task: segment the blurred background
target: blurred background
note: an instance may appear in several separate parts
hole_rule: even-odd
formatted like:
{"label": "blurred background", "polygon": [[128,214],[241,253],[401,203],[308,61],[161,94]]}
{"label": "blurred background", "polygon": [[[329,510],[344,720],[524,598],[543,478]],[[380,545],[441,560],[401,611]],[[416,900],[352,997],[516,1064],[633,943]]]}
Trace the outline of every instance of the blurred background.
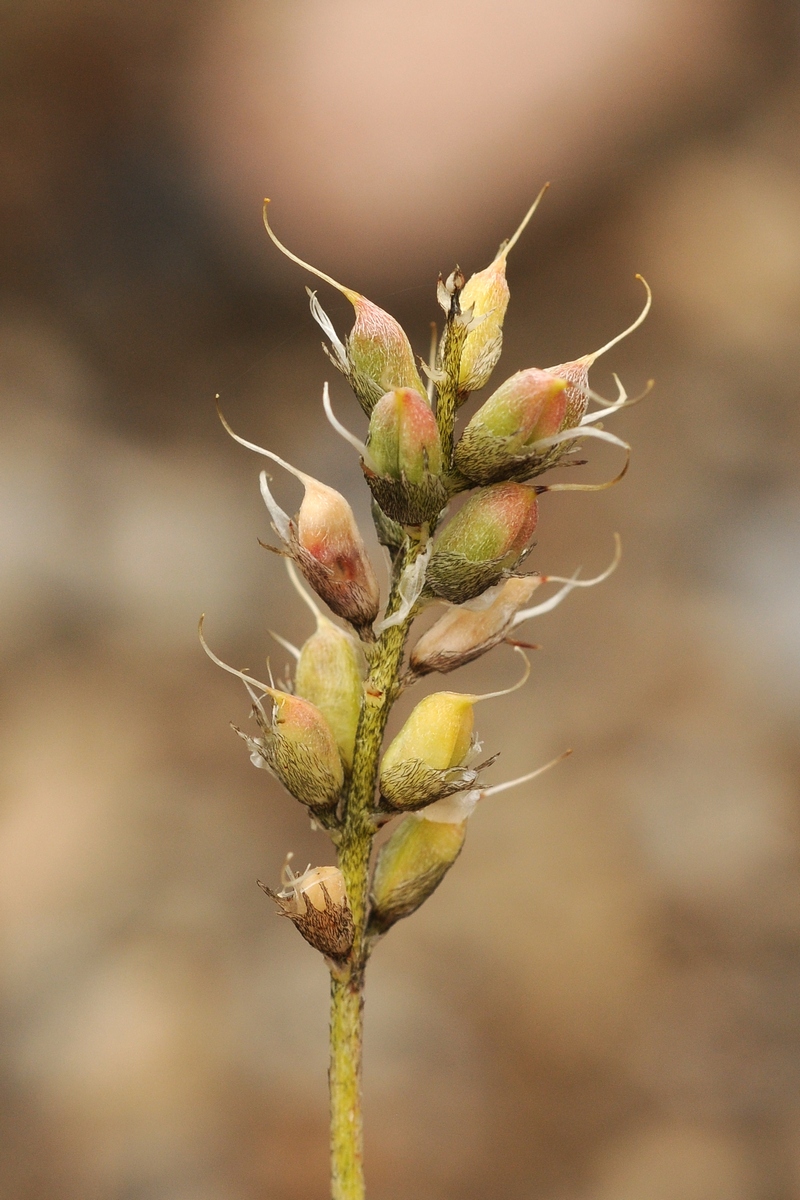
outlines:
{"label": "blurred background", "polygon": [[[792,0],[386,0],[194,0],[31,0],[2,6],[0,266],[2,783],[0,815],[1,1196],[11,1200],[316,1200],[327,1193],[326,1070],[327,973],[315,953],[273,911],[254,880],[275,881],[287,849],[304,865],[332,861],[329,845],[265,773],[255,771],[227,722],[246,718],[245,692],[201,655],[195,632],[201,610],[213,648],[239,666],[285,661],[268,629],[300,643],[312,630],[278,562],[257,547],[270,528],[256,485],[260,461],[228,440],[214,416],[215,392],[236,429],[353,496],[368,523],[357,458],[321,419],[320,394],[327,377],[339,417],[362,434],[363,415],[322,354],[303,290],[311,277],[279,256],[262,231],[261,197],[271,195],[274,228],[296,252],[394,312],[425,354],[437,272],[484,267],[547,178],[553,186],[510,261],[506,351],[494,378],[589,353],[630,322],[643,301],[635,271],[649,278],[656,301],[647,325],[596,365],[591,382],[608,396],[617,370],[633,395],[655,376],[654,394],[613,425],[635,448],[629,477],[612,492],[545,496],[534,569],[601,571],[620,531],[625,557],[613,579],[524,628],[541,645],[525,696],[482,706],[479,725],[497,782],[575,747],[559,770],[477,810],[461,861],[425,909],[395,929],[373,958],[367,1008],[367,1171],[373,1200],[789,1200],[800,1197],[800,511],[798,402],[800,290],[800,19]],[[516,678],[515,656],[502,647],[456,677],[461,688],[500,687]],[[586,478],[604,479],[619,463],[613,450],[591,442]],[[322,284],[320,298],[344,331],[350,306]],[[275,474],[278,497],[293,512],[300,488]]]}

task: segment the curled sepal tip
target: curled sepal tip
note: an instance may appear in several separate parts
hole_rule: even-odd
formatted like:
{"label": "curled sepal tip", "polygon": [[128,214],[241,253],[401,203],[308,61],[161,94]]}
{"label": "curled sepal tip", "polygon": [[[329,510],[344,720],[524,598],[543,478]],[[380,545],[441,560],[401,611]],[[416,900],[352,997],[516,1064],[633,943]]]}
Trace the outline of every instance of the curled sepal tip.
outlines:
{"label": "curled sepal tip", "polygon": [[379,853],[372,882],[369,933],[374,940],[380,937],[397,921],[412,914],[433,894],[457,859],[464,845],[469,819],[480,800],[532,780],[565,759],[572,752],[568,750],[547,764],[516,779],[486,788],[460,792],[438,800],[420,812],[405,815]]}
{"label": "curled sepal tip", "polygon": [[374,640],[372,629],[380,604],[379,586],[351,507],[339,492],[299,470],[272,452],[244,439],[234,432],[217,406],[220,419],[227,432],[241,445],[275,462],[297,478],[304,486],[303,501],[294,520],[290,519],[273,497],[266,472],[260,474],[261,492],[276,531],[284,546],[284,552],[292,557],[313,589],[337,615],[352,624],[364,640]]}
{"label": "curled sepal tip", "polygon": [[343,343],[339,338],[329,317],[324,311],[313,293],[309,291],[312,315],[331,342],[329,356],[334,364],[347,378],[364,410],[369,414],[377,401],[387,390],[397,387],[410,387],[421,392],[426,391],[417,370],[413,352],[404,330],[392,316],[354,290],[346,287],[324,272],[298,257],[279,240],[270,226],[268,211],[269,202],[265,200],[263,213],[265,227],[269,236],[278,249],[289,259],[335,288],[349,300],[355,311],[355,324]]}
{"label": "curled sepal tip", "polygon": [[592,393],[588,383],[588,371],[596,360],[639,328],[646,318],[652,305],[652,293],[648,283],[642,275],[638,274],[634,277],[641,282],[645,289],[646,295],[645,304],[634,322],[597,350],[578,359],[546,369],[550,374],[565,379],[568,385],[566,392],[567,404],[563,428],[574,428],[580,425],[586,413]]}

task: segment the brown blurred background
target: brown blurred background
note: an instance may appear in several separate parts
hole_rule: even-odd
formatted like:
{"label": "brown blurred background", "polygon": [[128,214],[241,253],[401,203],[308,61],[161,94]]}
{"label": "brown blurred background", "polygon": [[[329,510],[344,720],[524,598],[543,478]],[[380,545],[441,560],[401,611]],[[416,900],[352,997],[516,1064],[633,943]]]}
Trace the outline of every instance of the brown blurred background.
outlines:
{"label": "brown blurred background", "polygon": [[[512,300],[498,382],[520,367],[558,362],[595,349],[639,311],[641,270],[656,293],[648,325],[594,368],[594,387],[613,394],[612,369],[635,391],[654,375],[654,395],[613,425],[635,448],[629,477],[612,493],[546,496],[533,566],[552,573],[603,569],[619,530],[626,553],[616,576],[525,628],[541,644],[525,697],[484,706],[479,720],[487,751],[503,750],[493,781],[529,769],[571,744],[574,757],[540,782],[487,803],[474,817],[463,858],[429,905],[382,944],[370,970],[366,1072],[367,1166],[373,1200],[787,1200],[800,1197],[800,592],[799,379],[800,201],[798,14],[792,0],[465,0],[301,1],[34,0],[3,5],[0,156],[4,181],[0,228],[2,461],[0,908],[3,912],[0,1195],[6,1200],[311,1200],[326,1195],[326,970],[253,883],[275,878],[288,848],[304,863],[332,861],[329,847],[265,773],[254,771],[227,721],[245,718],[247,696],[201,655],[194,630],[201,610],[216,650],[242,666],[284,662],[267,629],[299,642],[311,631],[278,564],[256,545],[269,526],[256,486],[260,462],[225,438],[213,410],[215,391],[237,429],[356,497],[367,521],[356,458],[320,418],[321,382],[332,375],[305,306],[306,274],[280,258],[260,228],[261,196],[272,195],[275,228],[294,249],[396,313],[424,353],[438,270],[483,267],[547,177],[553,188],[509,263]],[[513,680],[513,657],[501,648],[457,678],[469,690]],[[342,379],[331,379],[338,414],[360,432],[364,422]],[[595,442],[586,472],[600,480],[619,460]],[[323,287],[322,300],[345,330],[349,308]],[[275,478],[286,508],[300,498],[293,481]]]}

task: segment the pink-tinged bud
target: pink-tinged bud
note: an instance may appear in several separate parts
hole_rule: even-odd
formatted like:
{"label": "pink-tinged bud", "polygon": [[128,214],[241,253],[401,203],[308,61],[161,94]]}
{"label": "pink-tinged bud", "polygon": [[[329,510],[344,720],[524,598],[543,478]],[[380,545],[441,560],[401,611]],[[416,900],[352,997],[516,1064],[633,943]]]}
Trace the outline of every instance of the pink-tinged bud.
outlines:
{"label": "pink-tinged bud", "polygon": [[407,388],[390,391],[379,400],[372,412],[367,441],[369,464],[364,463],[364,472],[373,495],[383,512],[403,525],[418,525],[435,520],[447,501],[447,492],[441,479],[442,455],[438,426],[428,401],[416,391]]}
{"label": "pink-tinged bud", "polygon": [[294,874],[289,867],[288,859],[283,871],[283,886],[277,893],[263,884],[258,885],[279,905],[280,915],[290,918],[306,941],[328,958],[339,960],[346,958],[352,946],[354,935],[354,925],[341,870],[333,866],[309,868],[301,874]]}
{"label": "pink-tinged bud", "polygon": [[381,603],[379,587],[362,538],[349,503],[339,492],[283,463],[304,483],[305,495],[295,521],[291,521],[272,497],[265,471],[260,478],[262,495],[273,519],[273,526],[314,591],[325,601],[335,614],[353,625],[363,640],[374,641],[372,626]]}
{"label": "pink-tinged bud", "polygon": [[316,632],[303,644],[298,661],[295,676],[295,694],[313,703],[327,720],[338,746],[345,768],[349,771],[352,767],[357,727],[362,706],[363,692],[362,670],[360,655],[351,637],[320,615]]}
{"label": "pink-tinged bud", "polygon": [[568,382],[536,367],[519,372],[503,383],[470,420],[455,450],[455,464],[459,471],[471,481],[486,484],[506,479],[524,480],[540,473],[548,467],[555,450],[557,459],[563,451],[560,446],[543,449],[538,453],[530,449],[536,442],[559,433],[563,426],[568,406]]}
{"label": "pink-tinged bud", "polygon": [[343,767],[335,737],[326,719],[316,706],[303,698],[260,685],[268,693],[273,703],[271,718],[268,722],[260,705],[254,705],[253,712],[262,734],[261,738],[251,738],[237,727],[236,732],[247,742],[253,763],[272,772],[295,798],[316,812],[325,813],[335,809],[344,783]]}
{"label": "pink-tinged bud", "polygon": [[326,350],[333,363],[347,378],[365,412],[369,415],[377,402],[386,392],[394,388],[410,388],[424,394],[425,388],[419,376],[413,352],[404,330],[392,316],[357,292],[340,284],[325,273],[298,258],[281,243],[270,227],[267,210],[268,200],[264,203],[264,221],[268,234],[276,246],[291,260],[331,285],[348,298],[355,311],[355,324],[343,345],[330,320],[310,290],[311,314],[331,341],[331,351]]}
{"label": "pink-tinged bud", "polygon": [[432,672],[447,673],[477,658],[502,641],[513,629],[516,615],[543,581],[540,575],[513,576],[496,585],[465,605],[451,607],[440,620],[418,640],[410,656],[410,675],[420,677]]}
{"label": "pink-tinged bud", "polygon": [[409,388],[420,394],[425,392],[407,336],[398,322],[386,312],[358,293],[346,291],[354,307],[356,316],[355,323],[346,341],[346,352],[348,363],[347,377],[363,409],[369,415],[377,401],[389,390],[395,388]]}
{"label": "pink-tinged bud", "polygon": [[535,211],[546,189],[546,184],[512,238],[501,246],[496,257],[487,267],[473,275],[465,284],[460,296],[461,313],[471,313],[474,326],[468,334],[462,350],[459,374],[459,393],[464,395],[482,388],[488,381],[502,351],[503,324],[510,297],[506,274],[507,257]]}
{"label": "pink-tinged bud", "polygon": [[233,431],[218,408],[218,414],[225,429],[238,443],[277,463],[300,480],[304,488],[304,499],[293,522],[272,497],[266,472],[260,474],[262,496],[272,519],[274,529],[284,544],[284,552],[295,560],[311,586],[336,614],[353,625],[363,640],[374,641],[374,634],[371,627],[377,615],[380,603],[379,587],[350,505],[340,493],[296,468],[275,454],[241,437]]}
{"label": "pink-tinged bud", "polygon": [[[547,368],[548,375],[564,382],[565,410],[561,429],[570,429],[578,427],[587,409],[590,397],[588,378],[588,371],[593,359],[591,355],[581,359]],[[566,444],[562,443],[559,448],[564,454]]]}
{"label": "pink-tinged bud", "polygon": [[516,483],[502,483],[483,489],[471,497],[437,537],[426,575],[426,588],[435,594],[456,604],[472,599],[500,580],[503,575],[519,563],[536,527],[538,516],[536,495],[533,489]]}

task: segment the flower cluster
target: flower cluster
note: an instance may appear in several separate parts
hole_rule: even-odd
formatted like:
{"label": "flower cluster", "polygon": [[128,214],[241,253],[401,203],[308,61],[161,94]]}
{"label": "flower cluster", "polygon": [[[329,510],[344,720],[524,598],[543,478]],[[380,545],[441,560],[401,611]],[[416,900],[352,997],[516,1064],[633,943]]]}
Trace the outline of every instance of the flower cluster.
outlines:
{"label": "flower cluster", "polygon": [[[296,257],[281,244],[263,213],[270,238],[286,256],[342,293],[353,306],[356,321],[342,340],[313,292],[309,291],[312,315],[326,335],[328,357],[349,383],[369,423],[361,439],[335,417],[325,385],[324,408],[334,427],[356,448],[371,495],[375,528],[391,562],[391,587],[382,607],[379,583],[351,507],[343,495],[226,427],[237,441],[293,474],[305,488],[299,511],[291,518],[275,500],[265,471],[260,486],[279,545],[268,547],[285,558],[293,583],[313,613],[315,628],[299,650],[280,639],[297,660],[293,684],[262,683],[210,656],[242,678],[251,696],[254,733],[239,731],[256,766],[269,770],[329,833],[339,850],[340,866],[314,867],[297,877],[286,867],[282,890],[268,893],[339,974],[363,966],[373,942],[430,896],[460,853],[471,813],[479,799],[513,784],[486,787],[480,774],[495,758],[482,760],[474,726],[474,705],[490,697],[443,690],[421,698],[389,745],[381,746],[389,709],[401,693],[426,674],[449,673],[508,641],[525,657],[513,633],[526,621],[555,607],[571,590],[604,581],[619,561],[619,540],[611,566],[594,580],[523,571],[539,517],[538,497],[546,491],[593,490],[614,484],[627,470],[629,446],[598,423],[631,403],[620,383],[616,400],[604,400],[589,387],[588,371],[597,358],[639,325],[650,307],[650,292],[635,324],[598,351],[552,367],[529,366],[502,382],[475,411],[456,437],[456,413],[473,392],[487,385],[500,357],[509,290],[506,275],[508,255],[541,198],[486,268],[466,279],[458,268],[437,285],[445,322],[429,362],[416,359],[402,326],[379,306]],[[575,452],[587,436],[605,440],[625,451],[625,462],[615,479],[603,484],[541,483],[543,473],[576,462]],[[444,605],[444,613],[404,652],[414,617],[431,605]],[[376,855],[369,856],[374,834],[389,821],[395,823]],[[546,599],[532,604],[533,594],[553,583],[562,585]],[[320,600],[339,623],[321,611]]]}

